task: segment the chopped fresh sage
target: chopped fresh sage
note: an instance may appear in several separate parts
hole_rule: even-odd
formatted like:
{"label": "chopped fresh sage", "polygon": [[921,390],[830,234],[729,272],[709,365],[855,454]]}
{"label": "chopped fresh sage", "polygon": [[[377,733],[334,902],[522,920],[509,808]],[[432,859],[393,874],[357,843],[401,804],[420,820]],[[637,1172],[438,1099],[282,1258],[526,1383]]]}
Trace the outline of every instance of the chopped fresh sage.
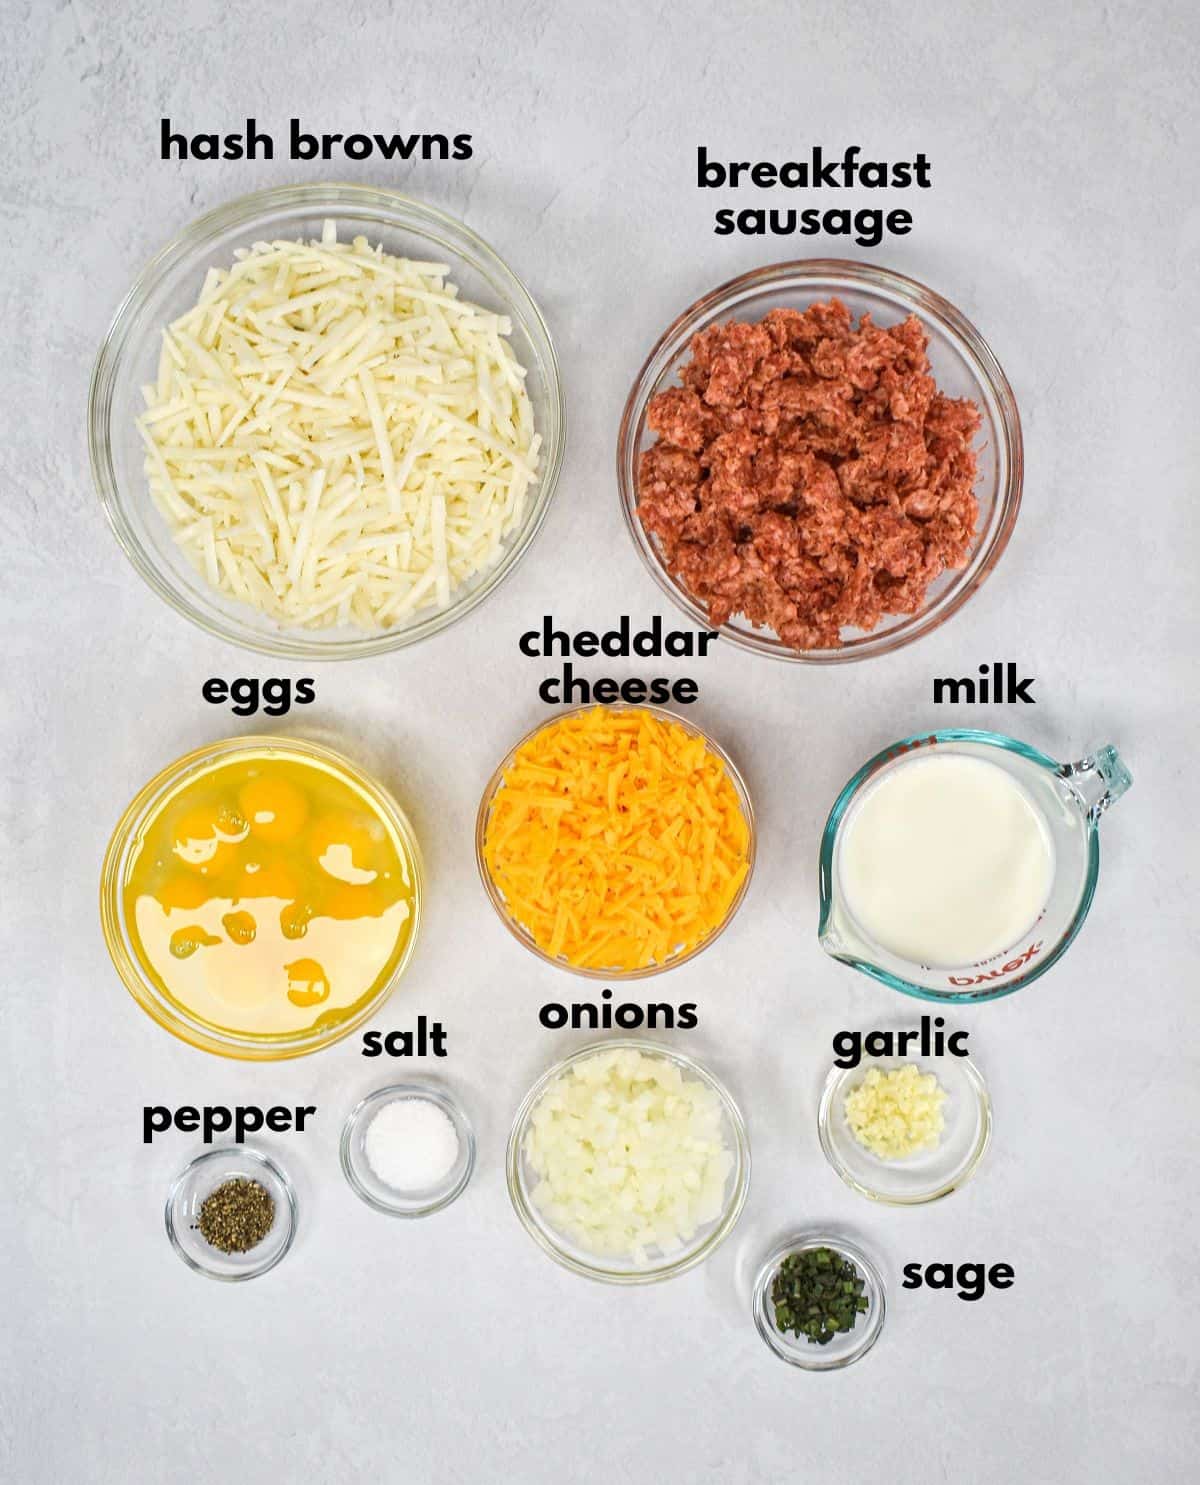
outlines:
{"label": "chopped fresh sage", "polygon": [[775,1323],[779,1331],[805,1337],[811,1342],[826,1346],[837,1334],[852,1331],[859,1315],[868,1309],[864,1281],[855,1263],[829,1248],[821,1246],[792,1253],[783,1260],[772,1282],[771,1298],[775,1308]]}

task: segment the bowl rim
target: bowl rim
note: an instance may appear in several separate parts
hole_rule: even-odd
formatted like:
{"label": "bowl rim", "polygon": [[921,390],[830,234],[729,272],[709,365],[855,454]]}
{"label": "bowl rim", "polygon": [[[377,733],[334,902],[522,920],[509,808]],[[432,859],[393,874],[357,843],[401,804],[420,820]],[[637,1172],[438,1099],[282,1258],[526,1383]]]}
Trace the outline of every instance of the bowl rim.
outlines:
{"label": "bowl rim", "polygon": [[[218,1146],[203,1151],[190,1159],[169,1186],[164,1208],[165,1229],[173,1250],[195,1272],[219,1282],[243,1282],[263,1275],[276,1266],[290,1250],[294,1241],[298,1222],[298,1200],[294,1186],[282,1167],[269,1156],[253,1148],[235,1143]],[[174,1205],[189,1177],[200,1168],[213,1161],[235,1157],[270,1173],[286,1199],[286,1231],[280,1248],[266,1263],[230,1273],[220,1272],[201,1263],[183,1247],[175,1222]]]}
{"label": "bowl rim", "polygon": [[725,624],[718,629],[721,638],[736,648],[789,663],[825,665],[850,663],[893,652],[925,636],[953,617],[996,567],[1009,542],[1020,510],[1023,484],[1023,438],[1018,407],[1010,384],[990,346],[973,324],[955,305],[919,280],[884,267],[848,259],[814,258],[789,260],[758,267],[717,285],[680,313],[661,334],[640,367],[624,405],[616,445],[617,482],[623,519],[642,563],[678,610],[700,628],[713,628],[705,610],[670,577],[637,514],[636,438],[643,423],[650,398],[670,362],[659,364],[669,346],[688,327],[693,333],[707,320],[714,319],[730,301],[755,288],[836,277],[901,298],[914,312],[941,323],[968,352],[974,374],[988,386],[999,408],[998,428],[1008,475],[997,499],[1000,517],[990,541],[971,555],[979,560],[975,571],[958,585],[940,607],[908,617],[904,626],[881,634],[874,630],[837,648],[796,651],[784,646],[767,628],[744,634]]}
{"label": "bowl rim", "polygon": [[[201,745],[159,769],[135,795],[117,821],[106,848],[99,881],[99,903],[102,932],[112,963],[127,991],[151,1020],[178,1040],[202,1051],[240,1061],[276,1062],[314,1053],[346,1038],[385,1003],[408,968],[421,927],[426,886],[425,868],[417,837],[405,811],[388,789],[341,752],[302,737],[252,733]],[[127,854],[139,828],[164,791],[185,774],[224,754],[232,755],[265,747],[295,755],[305,760],[323,762],[348,775],[376,804],[400,837],[408,854],[413,886],[409,934],[391,975],[362,1010],[310,1044],[252,1042],[194,1026],[152,985],[129,941],[120,902]]]}
{"label": "bowl rim", "polygon": [[[666,1044],[639,1036],[621,1036],[590,1041],[546,1069],[535,1081],[519,1105],[513,1119],[506,1150],[506,1180],[511,1204],[522,1226],[544,1252],[563,1268],[590,1280],[621,1286],[640,1286],[676,1277],[700,1265],[721,1245],[735,1227],[745,1206],[750,1184],[752,1163],[748,1129],[742,1111],[723,1081],[704,1064]],[[730,1188],[724,1209],[710,1231],[694,1248],[669,1261],[629,1270],[608,1267],[600,1258],[591,1263],[563,1249],[549,1225],[542,1220],[527,1198],[521,1174],[523,1141],[528,1119],[549,1085],[577,1062],[603,1051],[634,1050],[648,1056],[668,1059],[717,1094],[733,1134],[734,1167],[729,1177]]]}
{"label": "bowl rim", "polygon": [[[476,1139],[472,1123],[462,1103],[450,1087],[437,1079],[414,1077],[406,1080],[381,1086],[364,1095],[353,1108],[344,1122],[339,1141],[339,1163],[350,1189],[367,1205],[377,1212],[402,1219],[418,1219],[442,1210],[454,1202],[465,1190],[473,1174],[476,1161]],[[389,1103],[412,1098],[434,1103],[446,1113],[454,1125],[465,1155],[464,1167],[459,1177],[437,1196],[427,1202],[404,1208],[381,1201],[362,1181],[352,1153],[354,1138],[360,1123],[368,1111],[372,1113]]]}
{"label": "bowl rim", "polygon": [[[565,407],[558,356],[546,320],[527,286],[495,249],[467,225],[440,208],[389,188],[333,180],[265,188],[235,197],[192,220],[147,261],[119,303],[98,350],[90,377],[87,412],[88,445],[93,484],[109,527],[130,563],[151,589],[177,613],[208,634],[240,648],[273,657],[306,660],[357,659],[407,647],[448,628],[480,605],[517,566],[543,525],[559,481],[566,444]],[[459,257],[477,256],[472,266],[491,282],[496,275],[506,284],[501,297],[543,359],[551,429],[536,429],[543,435],[542,464],[524,524],[499,562],[468,593],[418,623],[347,640],[325,641],[304,636],[321,632],[280,628],[277,633],[242,629],[235,618],[210,615],[168,581],[159,565],[136,538],[124,511],[128,500],[117,477],[110,442],[111,404],[134,321],[144,301],[193,250],[199,250],[229,228],[247,228],[291,207],[332,214],[352,209],[399,227],[392,215],[412,214],[424,224],[401,229],[421,237],[426,226],[449,235]],[[431,240],[444,247],[448,243],[430,233]]]}
{"label": "bowl rim", "polygon": [[[756,1330],[771,1352],[789,1365],[811,1372],[828,1372],[840,1370],[863,1358],[875,1346],[884,1327],[887,1309],[885,1281],[877,1261],[852,1239],[817,1228],[795,1230],[778,1241],[761,1262],[753,1285],[751,1307]],[[789,1254],[820,1246],[829,1247],[854,1262],[866,1278],[873,1299],[859,1343],[840,1356],[829,1358],[822,1347],[814,1346],[811,1359],[777,1330],[769,1313],[770,1285],[778,1266]]]}
{"label": "bowl rim", "polygon": [[[855,1068],[843,1068],[834,1063],[826,1076],[818,1104],[817,1117],[818,1140],[830,1166],[848,1187],[870,1200],[889,1206],[904,1207],[927,1205],[944,1198],[968,1183],[978,1169],[990,1146],[993,1133],[994,1113],[986,1080],[971,1056],[953,1059],[965,1077],[974,1097],[979,1119],[979,1133],[964,1162],[949,1176],[926,1191],[910,1195],[895,1195],[882,1192],[859,1180],[838,1156],[832,1140],[830,1122],[834,1114],[834,1100],[848,1077],[863,1071],[867,1067],[898,1060],[894,1058],[864,1058]],[[934,1062],[942,1059],[926,1059]]]}
{"label": "bowl rim", "polygon": [[[590,702],[559,710],[530,729],[508,750],[487,781],[476,813],[475,854],[477,869],[487,896],[504,926],[515,939],[545,963],[561,971],[586,979],[628,982],[649,978],[674,969],[696,958],[725,932],[742,906],[751,883],[757,858],[757,822],[753,803],[743,776],[725,749],[695,723],[666,708],[643,703],[604,703]],[[685,952],[659,963],[631,970],[598,969],[571,965],[566,960],[549,956],[511,915],[488,870],[484,851],[487,824],[491,806],[503,782],[503,776],[516,753],[544,729],[571,716],[598,708],[613,712],[645,711],[664,721],[678,724],[693,736],[700,738],[721,762],[729,776],[748,827],[747,872],[721,924]]]}

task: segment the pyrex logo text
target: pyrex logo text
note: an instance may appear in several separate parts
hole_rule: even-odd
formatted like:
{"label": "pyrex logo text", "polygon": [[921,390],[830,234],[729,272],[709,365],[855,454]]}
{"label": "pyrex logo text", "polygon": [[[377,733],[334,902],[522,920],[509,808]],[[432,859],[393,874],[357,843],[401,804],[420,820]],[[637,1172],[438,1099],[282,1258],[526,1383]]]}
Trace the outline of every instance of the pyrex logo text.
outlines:
{"label": "pyrex logo text", "polygon": [[1037,955],[1043,946],[1042,941],[1032,944],[1026,952],[1017,958],[1008,962],[998,969],[971,977],[948,976],[948,983],[957,987],[972,986],[999,979],[1020,969]]}

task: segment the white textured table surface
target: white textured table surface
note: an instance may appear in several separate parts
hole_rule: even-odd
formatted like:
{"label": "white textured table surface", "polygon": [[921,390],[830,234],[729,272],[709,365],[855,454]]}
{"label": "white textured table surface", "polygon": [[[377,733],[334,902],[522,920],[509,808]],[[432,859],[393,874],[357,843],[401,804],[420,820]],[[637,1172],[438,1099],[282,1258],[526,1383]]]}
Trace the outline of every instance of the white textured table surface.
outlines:
{"label": "white textured table surface", "polygon": [[[1199,230],[1196,14],[1186,5],[967,3],[937,9],[894,3],[662,6],[290,4],[286,7],[4,4],[0,89],[6,241],[3,480],[4,812],[0,1100],[4,1113],[0,1476],[15,1482],[270,1481],[766,1482],[779,1480],[1182,1481],[1193,1477],[1197,1439],[1197,1060],[1194,761]],[[478,1175],[459,1205],[425,1224],[393,1224],[354,1200],[336,1165],[340,1121],[360,1094],[408,1065],[363,1061],[355,1038],[312,1059],[272,1068],[226,1063],[177,1044],[138,1013],[108,963],[96,916],[97,867],[119,808],[160,764],[240,725],[198,696],[206,676],[310,672],[235,653],[177,620],[139,581],[105,528],[88,471],[83,413],[92,356],[134,269],[197,213],[256,186],[334,176],[398,186],[462,216],[509,259],[539,300],[560,346],[571,433],[566,468],[547,526],[515,576],[471,619],[409,654],[317,670],[319,702],[286,725],[339,740],[409,804],[428,852],[430,917],[408,979],[377,1025],[405,1025],[420,1011],[445,1021],[453,1055],[441,1065],[469,1100],[481,1135]],[[700,1005],[701,1027],[680,1041],[723,1073],[747,1110],[756,1170],[739,1229],[708,1266],[666,1286],[624,1293],[579,1281],[547,1262],[514,1221],[501,1162],[511,1112],[533,1077],[574,1039],[537,1028],[537,1008],[573,988],[506,937],[477,884],[470,835],[481,783],[510,742],[544,713],[516,636],[546,611],[572,629],[665,611],[621,524],[611,466],[616,423],[634,370],[665,322],[706,288],[771,258],[847,250],[843,240],[715,238],[717,195],[693,186],[697,144],[729,157],[778,159],[854,142],[882,158],[928,154],[934,188],[890,197],[916,214],[915,231],[858,255],[914,274],[962,306],[988,337],[1017,391],[1027,440],[1025,505],[1007,556],[968,609],[932,638],[884,661],[822,670],[778,666],[726,649],[692,668],[703,688],[693,713],[742,761],[762,820],[760,866],[744,911],[718,945],[654,989]],[[1060,758],[1116,740],[1136,775],[1135,789],[1105,823],[1103,878],[1090,922],[1067,960],[1031,991],[962,1016],[995,1095],[996,1143],[978,1180],[924,1211],[877,1210],[838,1183],[817,1148],[813,1111],[833,1032],[920,1011],[823,956],[815,941],[817,835],[835,790],[862,759],[895,736],[956,721],[1012,730]],[[179,1133],[142,1145],[143,1104],[316,1102],[313,1133],[263,1141],[297,1179],[303,1212],[296,1249],[270,1277],[245,1287],[205,1283],[171,1256],[160,1220],[166,1184],[196,1146]],[[748,1321],[748,1276],[767,1243],[796,1222],[833,1222],[879,1253],[894,1298],[882,1341],[864,1364],[831,1378],[799,1375],[770,1358]],[[474,133],[469,164],[160,163],[161,114],[192,130],[263,126]],[[998,657],[1037,675],[1036,708],[932,708],[929,681]],[[1016,1286],[977,1303],[897,1287],[903,1262],[1011,1262]]]}

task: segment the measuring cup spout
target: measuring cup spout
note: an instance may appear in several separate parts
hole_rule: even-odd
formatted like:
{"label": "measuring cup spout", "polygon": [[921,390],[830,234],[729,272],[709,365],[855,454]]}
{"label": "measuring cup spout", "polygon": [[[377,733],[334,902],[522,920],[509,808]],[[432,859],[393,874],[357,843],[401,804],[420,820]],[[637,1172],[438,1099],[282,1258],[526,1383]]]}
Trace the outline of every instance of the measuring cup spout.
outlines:
{"label": "measuring cup spout", "polygon": [[1095,826],[1104,812],[1129,789],[1132,783],[1132,776],[1113,745],[1106,745],[1093,753],[1075,762],[1060,765],[1058,772],[1070,789],[1090,823]]}

